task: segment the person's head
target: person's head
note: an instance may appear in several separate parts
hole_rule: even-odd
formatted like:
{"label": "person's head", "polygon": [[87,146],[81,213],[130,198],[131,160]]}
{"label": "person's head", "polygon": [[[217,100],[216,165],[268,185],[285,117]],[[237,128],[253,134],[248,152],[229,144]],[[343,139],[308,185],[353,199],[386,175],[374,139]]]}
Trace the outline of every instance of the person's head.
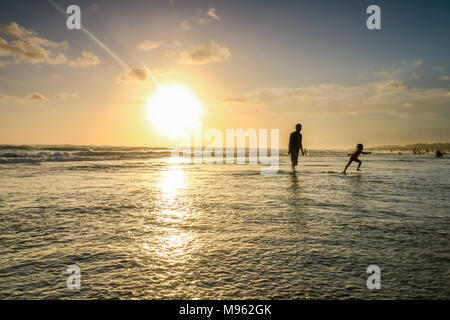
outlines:
{"label": "person's head", "polygon": [[357,149],[362,150],[363,150],[363,144],[357,144]]}
{"label": "person's head", "polygon": [[296,124],[295,128],[297,132],[300,132],[302,128],[302,126],[299,122],[298,124]]}

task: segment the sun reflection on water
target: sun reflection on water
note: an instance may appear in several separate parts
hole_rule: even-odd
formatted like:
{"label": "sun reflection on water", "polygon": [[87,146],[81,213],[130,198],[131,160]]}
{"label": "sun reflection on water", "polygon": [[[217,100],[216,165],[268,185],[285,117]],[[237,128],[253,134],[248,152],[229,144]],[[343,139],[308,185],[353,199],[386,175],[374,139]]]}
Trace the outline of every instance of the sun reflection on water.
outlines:
{"label": "sun reflection on water", "polygon": [[174,166],[163,172],[159,184],[161,192],[161,197],[168,200],[173,199],[177,196],[178,190],[186,187],[185,180],[185,173],[180,166]]}
{"label": "sun reflection on water", "polygon": [[173,163],[169,162],[166,170],[161,172],[157,186],[159,189],[159,200],[152,213],[155,219],[155,224],[151,226],[152,232],[151,238],[147,238],[141,248],[149,254],[158,258],[157,260],[164,264],[178,265],[178,268],[171,270],[172,274],[182,273],[184,269],[184,263],[194,248],[193,243],[195,235],[186,230],[186,221],[190,216],[192,210],[189,199],[186,199],[180,191],[187,187],[186,174],[182,165],[178,163]]}

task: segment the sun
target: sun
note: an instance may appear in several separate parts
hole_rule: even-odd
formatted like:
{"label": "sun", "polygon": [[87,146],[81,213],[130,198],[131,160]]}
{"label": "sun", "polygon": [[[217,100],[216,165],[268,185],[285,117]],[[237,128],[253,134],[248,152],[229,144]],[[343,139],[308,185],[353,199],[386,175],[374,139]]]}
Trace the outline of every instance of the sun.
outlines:
{"label": "sun", "polygon": [[177,85],[169,85],[171,86],[161,87],[149,100],[147,106],[147,114],[149,122],[155,126],[159,132],[174,139],[190,134],[193,130],[201,125],[202,105],[194,95],[187,88]]}

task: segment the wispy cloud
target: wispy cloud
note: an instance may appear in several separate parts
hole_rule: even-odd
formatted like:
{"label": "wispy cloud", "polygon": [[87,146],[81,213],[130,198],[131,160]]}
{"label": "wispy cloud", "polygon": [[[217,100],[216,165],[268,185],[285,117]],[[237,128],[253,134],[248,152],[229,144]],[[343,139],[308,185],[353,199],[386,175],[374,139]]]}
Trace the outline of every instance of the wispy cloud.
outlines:
{"label": "wispy cloud", "polygon": [[34,93],[30,93],[27,97],[27,99],[34,101],[37,101],[48,102],[48,100],[45,96],[38,92],[32,92]]}
{"label": "wispy cloud", "polygon": [[434,71],[446,71],[447,68],[443,66],[433,66],[432,69]]}
{"label": "wispy cloud", "polygon": [[160,46],[160,42],[157,41],[145,40],[144,41],[140,43],[137,45],[137,49],[141,51],[150,51],[156,49]]}
{"label": "wispy cloud", "polygon": [[15,103],[38,102],[64,101],[66,101],[79,98],[79,94],[63,92],[61,93],[52,93],[45,95],[39,92],[35,91],[36,92],[32,92],[25,96],[14,96],[10,95],[0,94],[0,103],[4,102]]}
{"label": "wispy cloud", "polygon": [[446,81],[450,81],[450,76],[446,75],[444,75],[440,77],[440,79]]}
{"label": "wispy cloud", "polygon": [[412,61],[408,61],[404,60],[393,64],[389,67],[376,72],[375,73],[376,76],[386,79],[398,78],[401,76],[411,75],[413,78],[415,75],[415,71],[421,67],[424,63],[422,59],[417,59]]}
{"label": "wispy cloud", "polygon": [[377,90],[380,91],[395,90],[399,89],[403,89],[405,88],[405,84],[401,81],[392,80],[390,81],[384,82],[377,85]]}
{"label": "wispy cloud", "polygon": [[198,10],[197,12],[197,16],[195,17],[190,17],[190,18],[183,21],[180,26],[182,31],[188,31],[192,29],[192,25],[195,24],[205,25],[210,23],[214,21],[219,22],[217,21],[221,21],[221,17],[218,14],[215,8],[211,8],[206,11],[202,10]]}
{"label": "wispy cloud", "polygon": [[236,103],[244,103],[248,102],[248,99],[244,97],[238,97],[236,98],[223,98],[222,100],[223,102]]}
{"label": "wispy cloud", "polygon": [[77,94],[73,93],[68,93],[64,92],[62,93],[53,93],[48,95],[48,96],[51,100],[66,101],[73,99],[77,99],[81,97]]}
{"label": "wispy cloud", "polygon": [[228,59],[231,55],[230,51],[227,47],[219,45],[215,42],[210,40],[202,45],[194,47],[189,50],[182,51],[180,54],[179,63],[185,65],[204,65],[210,63],[217,62]]}
{"label": "wispy cloud", "polygon": [[118,83],[135,83],[144,82],[148,79],[146,71],[142,69],[134,68],[130,68],[122,71],[117,80]]}
{"label": "wispy cloud", "polygon": [[408,88],[400,82],[394,80],[385,82],[374,82],[353,86],[345,86],[337,84],[324,84],[312,86],[296,87],[261,88],[240,96],[239,98],[226,98],[221,101],[229,103],[237,103],[246,102],[245,109],[240,108],[240,112],[247,112],[254,115],[254,110],[259,110],[267,115],[276,114],[280,116],[284,114],[292,114],[318,118],[329,117],[352,116],[362,114],[385,114],[398,117],[431,119],[441,121],[448,121],[449,114],[447,109],[450,97],[448,90],[439,88],[432,89],[426,88]]}
{"label": "wispy cloud", "polygon": [[0,94],[0,103],[5,102],[7,102],[20,103],[24,101],[24,99],[20,97],[8,95],[2,94]]}
{"label": "wispy cloud", "polygon": [[180,26],[182,31],[186,32],[187,31],[191,30],[192,28],[190,24],[187,20],[184,20],[181,24]]}
{"label": "wispy cloud", "polygon": [[70,61],[69,64],[72,67],[80,67],[93,66],[98,64],[101,63],[100,59],[94,54],[90,52],[83,51],[82,53],[82,57],[80,57],[75,60]]}
{"label": "wispy cloud", "polygon": [[215,8],[211,8],[207,11],[207,15],[213,19],[217,21],[219,21],[222,19],[217,15],[216,10]]}
{"label": "wispy cloud", "polygon": [[211,8],[205,13],[204,14],[201,10],[200,13],[202,15],[198,20],[198,22],[201,24],[207,24],[213,21],[220,21],[221,19],[219,15],[217,13],[215,8]]}

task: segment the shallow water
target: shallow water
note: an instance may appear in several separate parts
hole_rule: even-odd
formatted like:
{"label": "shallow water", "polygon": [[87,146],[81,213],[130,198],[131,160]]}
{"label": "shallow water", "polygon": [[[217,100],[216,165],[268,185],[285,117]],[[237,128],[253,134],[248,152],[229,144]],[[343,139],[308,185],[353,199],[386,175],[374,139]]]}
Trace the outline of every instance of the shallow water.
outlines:
{"label": "shallow water", "polygon": [[[346,151],[310,151],[309,157],[301,157],[298,175],[290,174],[287,154],[281,152],[280,173],[273,175],[261,175],[259,165],[219,165],[191,164],[169,158],[167,150],[108,149],[96,150],[61,147],[55,150],[15,149],[2,148],[0,158],[0,298],[43,298],[198,299],[224,299],[385,298],[450,298],[450,252],[449,248],[450,208],[448,197],[450,189],[450,158],[436,159],[429,155],[379,153],[361,156],[363,173],[355,173],[353,164],[347,176],[340,174],[346,163]],[[66,267],[75,263],[81,268],[81,289],[71,291],[66,288]],[[381,290],[371,290],[366,288],[366,267],[376,263],[381,269]]]}

